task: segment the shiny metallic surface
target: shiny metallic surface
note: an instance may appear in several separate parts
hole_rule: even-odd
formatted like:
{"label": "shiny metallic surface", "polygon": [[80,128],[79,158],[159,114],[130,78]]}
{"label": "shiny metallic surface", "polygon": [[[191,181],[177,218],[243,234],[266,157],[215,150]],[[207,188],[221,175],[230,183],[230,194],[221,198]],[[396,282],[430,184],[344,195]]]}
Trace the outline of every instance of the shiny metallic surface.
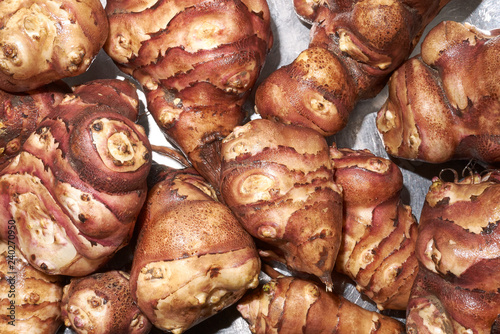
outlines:
{"label": "shiny metallic surface", "polygon": [[[273,20],[274,44],[261,75],[261,80],[278,68],[292,62],[301,51],[307,48],[309,40],[309,27],[298,19],[294,12],[292,0],[268,0]],[[375,125],[375,115],[387,98],[387,87],[379,95],[372,99],[360,102],[352,113],[347,127],[328,140],[336,143],[338,147],[348,147],[356,149],[368,149],[378,156],[388,157]],[[488,30],[500,28],[500,0],[452,0],[427,27],[424,36],[430,29],[443,20],[452,20],[460,22],[467,22],[482,29]],[[393,159],[403,171],[405,188],[404,201],[411,206],[416,217],[419,218],[424,199],[432,178],[439,175],[440,171],[446,168],[453,168],[460,174],[469,162],[453,162],[441,165],[433,165],[425,163]],[[217,315],[192,328],[186,334],[247,334],[251,333],[246,323],[239,315],[235,307],[230,307]],[[99,78],[124,77],[102,50],[87,74],[67,80],[71,84]],[[349,280],[335,273],[336,292],[341,293],[350,300],[370,310],[376,310],[375,305],[359,294]],[[158,129],[151,117],[144,117],[141,122],[147,129],[151,142],[157,145],[170,146]],[[155,154],[154,160],[177,167],[176,163]],[[404,312],[387,313],[404,321]],[[60,333],[70,334],[72,330],[61,328]],[[417,46],[413,54],[419,53],[420,45]],[[143,98],[143,111],[147,112]],[[248,105],[249,111],[253,102],[249,101]],[[101,0],[104,5],[107,0]]]}

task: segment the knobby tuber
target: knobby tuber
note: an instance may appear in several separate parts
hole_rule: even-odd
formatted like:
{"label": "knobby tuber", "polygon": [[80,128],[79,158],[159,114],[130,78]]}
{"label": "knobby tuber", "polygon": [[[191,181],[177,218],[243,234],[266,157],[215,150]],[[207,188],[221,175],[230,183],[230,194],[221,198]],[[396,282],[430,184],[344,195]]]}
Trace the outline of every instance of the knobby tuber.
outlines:
{"label": "knobby tuber", "polygon": [[216,199],[215,190],[192,168],[177,170],[160,165],[150,174],[151,186],[146,203],[138,222],[140,228],[131,271],[131,288],[132,296],[143,313],[160,329],[174,333],[181,333],[239,300],[248,289],[255,288],[259,284],[260,260],[253,239],[241,226],[230,210]]}
{"label": "knobby tuber", "polygon": [[393,318],[371,311],[364,309],[341,296],[326,291],[316,283],[298,278],[281,276],[272,280],[247,296],[239,303],[237,307],[242,316],[249,323],[251,332],[258,334],[270,333],[297,334],[324,334],[328,333],[335,334],[361,334],[372,333],[401,334],[405,332],[405,328],[403,324]]}
{"label": "knobby tuber", "polygon": [[60,79],[74,76],[84,73],[88,68],[104,44],[108,34],[108,23],[106,14],[100,0],[16,0],[14,1],[0,1],[0,89],[12,92],[19,92],[31,90]]}
{"label": "knobby tuber", "polygon": [[170,1],[160,0],[138,1],[128,0],[124,1],[110,0],[106,6],[110,24],[110,33],[104,48],[122,71],[135,77],[145,89],[148,109],[168,139],[183,150],[195,168],[212,184],[216,184],[220,167],[217,151],[220,140],[228,135],[234,127],[241,124],[245,116],[242,107],[256,81],[272,43],[272,33],[270,27],[270,14],[266,0],[216,0]]}
{"label": "knobby tuber", "polygon": [[[33,268],[16,249],[13,242],[16,236],[14,229],[9,229],[10,233],[7,241],[0,240],[0,333],[5,334],[17,334],[21,333],[40,334],[54,334],[62,324],[61,317],[61,303],[63,292],[63,277],[54,275],[47,275]],[[15,222],[11,221],[9,226],[14,226]]]}
{"label": "knobby tuber", "polygon": [[10,93],[0,90],[0,167],[11,157],[18,153],[23,143],[36,128],[43,118],[47,116],[52,112],[56,105],[60,103],[66,94],[72,91],[64,83],[58,82],[24,93]]}
{"label": "knobby tuber", "polygon": [[376,302],[378,309],[391,309],[406,310],[410,290],[418,270],[418,264],[415,254],[415,246],[417,235],[417,222],[409,205],[404,205],[401,199],[401,192],[403,188],[403,176],[397,165],[391,161],[377,156],[367,150],[337,149],[334,144],[330,150],[334,168],[334,180],[343,190],[343,202],[344,212],[342,242],[336,262],[336,270],[347,275],[356,282],[357,289]]}
{"label": "knobby tuber", "polygon": [[400,0],[381,0],[347,1],[325,0],[321,1],[295,0],[294,4],[297,14],[306,21],[312,23],[311,37],[308,49],[304,50],[291,64],[282,67],[273,73],[257,88],[255,100],[257,112],[264,118],[278,119],[287,124],[301,125],[313,128],[326,136],[332,135],[346,126],[349,114],[359,100],[375,97],[385,85],[391,73],[408,58],[418,41],[426,26],[449,0],[420,0],[416,1]]}
{"label": "knobby tuber", "polygon": [[484,175],[473,174],[460,181],[446,182],[437,177],[434,178],[426,197],[419,223],[419,233],[416,246],[416,253],[420,266],[411,294],[407,311],[407,323],[408,333],[473,333],[482,334],[500,332],[500,237],[499,229],[500,215],[500,172],[494,171]]}
{"label": "knobby tuber", "polygon": [[341,240],[342,210],[342,190],[334,183],[328,145],[325,139],[316,131],[306,128],[283,124],[265,119],[255,119],[242,126],[236,127],[232,133],[223,140],[221,148],[222,163],[221,184],[220,188],[224,201],[233,211],[248,232],[253,236],[263,242],[260,253],[262,257],[283,262],[292,270],[312,274],[318,277],[331,289],[332,285],[331,273],[334,266]]}
{"label": "knobby tuber", "polygon": [[432,29],[423,41],[420,54],[404,63],[391,77],[389,83],[389,97],[377,116],[377,127],[383,138],[385,147],[389,154],[407,159],[422,160],[433,163],[439,163],[454,159],[469,159],[473,158],[489,163],[500,163],[500,75],[498,69],[500,65],[500,29],[489,32],[481,31],[470,25],[445,20]]}
{"label": "knobby tuber", "polygon": [[[136,96],[120,95],[124,101],[116,102],[119,108],[113,109],[113,101],[106,101],[110,104],[84,101],[85,89],[96,89],[95,84],[75,89],[78,94],[68,94],[52,113],[40,123],[38,127],[25,142],[19,154],[9,160],[0,174],[0,238],[7,241],[9,221],[15,221],[16,237],[16,247],[34,267],[46,273],[79,276],[93,272],[129,241],[137,218],[147,194],[146,180],[151,164],[151,148],[143,128],[119,112],[128,104],[131,109],[137,106]],[[111,79],[103,82],[103,90],[115,81],[118,92],[123,82]],[[136,112],[131,110],[128,117]]]}
{"label": "knobby tuber", "polygon": [[145,317],[134,303],[130,293],[129,274],[118,270],[107,271],[107,272],[94,274],[80,278],[72,278],[69,284],[64,287],[61,307],[64,324],[78,334],[106,334],[110,333],[131,334],[148,334],[152,327],[151,322]]}

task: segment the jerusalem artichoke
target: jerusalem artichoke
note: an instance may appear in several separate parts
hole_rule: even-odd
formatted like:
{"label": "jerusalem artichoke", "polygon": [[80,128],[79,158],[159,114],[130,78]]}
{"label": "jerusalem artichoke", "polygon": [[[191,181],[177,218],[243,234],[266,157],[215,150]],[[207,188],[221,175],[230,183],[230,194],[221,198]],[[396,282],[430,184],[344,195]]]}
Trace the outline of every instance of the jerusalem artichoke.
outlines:
{"label": "jerusalem artichoke", "polygon": [[[45,118],[25,142],[19,154],[9,160],[0,174],[0,238],[7,241],[8,231],[8,221],[15,221],[16,245],[25,258],[36,268],[46,273],[79,276],[92,273],[130,240],[134,225],[147,193],[146,179],[151,165],[151,148],[143,128],[113,109],[113,101],[108,101],[109,105],[101,103],[88,103],[77,94],[68,94],[49,117]],[[131,102],[131,97],[123,93],[124,101],[118,102],[118,111]],[[83,96],[82,90],[76,89]]]}
{"label": "jerusalem artichoke", "polygon": [[252,333],[259,334],[269,333],[298,334],[310,333],[315,334],[363,334],[372,333],[401,334],[405,332],[403,324],[392,318],[363,308],[334,293],[325,291],[322,287],[310,281],[291,277],[282,276],[274,279],[262,286],[262,288],[246,296],[237,306],[240,313],[249,323]]}
{"label": "jerusalem artichoke", "polygon": [[70,88],[61,82],[58,82],[25,93],[10,93],[0,90],[0,166],[10,158],[18,153],[23,143],[36,128],[43,118],[49,115],[53,110],[57,104],[61,102],[65,94],[70,92]]}
{"label": "jerusalem artichoke", "polygon": [[473,174],[460,181],[446,182],[437,177],[433,179],[422,210],[416,246],[416,253],[420,268],[413,286],[407,310],[407,323],[408,333],[469,333],[482,334],[500,332],[500,241],[499,233],[500,211],[498,204],[500,200],[500,172],[494,171],[482,176]]}
{"label": "jerusalem artichoke", "polygon": [[499,71],[500,29],[489,32],[481,31],[470,25],[445,20],[431,30],[422,43],[421,54],[404,63],[391,77],[389,84],[389,97],[377,116],[377,127],[383,138],[385,147],[389,154],[406,159],[421,160],[433,163],[440,163],[455,159],[475,159],[492,164],[500,162],[500,79]]}
{"label": "jerusalem artichoke", "polygon": [[330,150],[334,168],[334,180],[343,190],[344,219],[343,223],[342,242],[336,262],[336,270],[347,275],[356,282],[358,290],[377,303],[378,309],[391,309],[406,310],[412,284],[418,270],[418,264],[415,254],[415,244],[417,236],[417,222],[410,207],[402,203],[401,194],[403,187],[403,176],[396,164],[389,160],[376,156],[367,150],[338,149],[333,145]]}
{"label": "jerusalem artichoke", "polygon": [[292,270],[317,275],[331,290],[332,286],[331,274],[341,241],[342,199],[341,189],[334,183],[328,145],[323,137],[311,129],[283,124],[263,119],[257,119],[237,128],[222,141],[221,154],[222,158],[221,195],[250,234],[264,243],[261,248],[261,256],[276,259],[283,262]]}
{"label": "jerusalem artichoke", "polygon": [[122,71],[135,77],[145,90],[148,109],[166,136],[187,155],[194,167],[212,184],[216,184],[220,166],[217,151],[220,140],[229,134],[235,126],[241,124],[245,116],[242,107],[256,81],[272,43],[269,9],[265,0],[234,0],[158,1],[108,0],[106,7],[110,24],[110,33],[104,48]]}
{"label": "jerusalem artichoke", "polygon": [[14,1],[0,1],[0,89],[11,92],[19,92],[31,90],[66,77],[73,77],[86,71],[104,44],[108,33],[108,24],[106,14],[100,0],[16,0]]}
{"label": "jerusalem artichoke", "polygon": [[360,0],[344,1],[328,0],[322,1],[294,0],[294,6],[299,17],[313,24],[309,48],[305,50],[289,65],[282,67],[273,73],[257,88],[255,100],[257,112],[264,118],[271,118],[287,124],[301,125],[313,128],[325,136],[332,135],[345,127],[350,113],[359,100],[374,97],[385,85],[391,72],[406,60],[417,43],[425,27],[449,0],[421,0],[417,1],[397,0],[382,1],[376,0]]}
{"label": "jerusalem artichoke", "polygon": [[129,275],[121,271],[114,270],[78,278],[72,278],[69,284],[64,287],[62,302],[62,316],[65,324],[78,334],[107,334],[111,333],[122,334],[148,334],[152,326],[150,321],[144,316],[133,302],[130,292]]}
{"label": "jerusalem artichoke", "polygon": [[[0,333],[5,334],[17,334],[21,333],[40,334],[54,334],[61,325],[61,303],[63,292],[63,280],[62,276],[47,275],[33,268],[17,250],[14,241],[16,237],[15,233],[9,233],[8,240],[0,240]],[[10,226],[15,226],[16,222],[10,221]],[[8,230],[14,232],[14,229]]]}
{"label": "jerusalem artichoke", "polygon": [[149,178],[154,184],[150,189],[146,203],[138,222],[140,229],[133,260],[130,280],[132,296],[141,310],[159,329],[179,334],[234,303],[249,289],[254,288],[259,284],[260,260],[252,238],[241,226],[230,210],[216,199],[215,190],[192,168],[177,170],[163,166],[155,167]]}

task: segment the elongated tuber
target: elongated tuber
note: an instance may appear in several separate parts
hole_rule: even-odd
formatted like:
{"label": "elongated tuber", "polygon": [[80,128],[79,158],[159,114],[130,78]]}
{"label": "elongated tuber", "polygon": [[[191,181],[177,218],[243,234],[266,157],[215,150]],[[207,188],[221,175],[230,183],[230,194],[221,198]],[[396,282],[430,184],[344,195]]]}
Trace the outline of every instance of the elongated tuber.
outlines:
{"label": "elongated tuber", "polygon": [[318,277],[331,289],[332,285],[331,273],[334,266],[341,240],[342,208],[342,191],[334,182],[328,144],[323,137],[311,129],[283,124],[265,119],[255,119],[244,125],[236,128],[222,143],[221,153],[222,157],[221,192],[225,201],[251,235],[263,242],[261,249],[261,256],[283,262],[292,270],[312,274]]}
{"label": "elongated tuber", "polygon": [[[63,293],[63,276],[47,275],[33,268],[16,249],[14,241],[16,237],[15,231],[12,227],[8,240],[0,240],[0,333],[5,334],[17,334],[21,333],[40,334],[54,334],[62,324],[60,307]],[[10,226],[15,226],[15,221],[9,221]]]}
{"label": "elongated tuber", "polygon": [[497,170],[484,175],[473,174],[460,181],[446,182],[435,176],[428,191],[419,222],[419,233],[416,246],[416,253],[420,266],[411,294],[407,311],[407,323],[408,333],[500,333],[500,235],[499,231],[500,213],[500,174]]}
{"label": "elongated tuber", "polygon": [[367,150],[338,149],[333,145],[330,150],[334,168],[334,180],[343,190],[343,201],[344,213],[342,241],[336,263],[336,270],[347,275],[356,282],[358,290],[374,301],[379,309],[391,309],[406,310],[411,287],[418,270],[418,264],[415,254],[415,244],[417,236],[417,222],[410,207],[402,203],[401,194],[403,187],[403,176],[396,164],[389,160],[376,156]]}
{"label": "elongated tuber", "polygon": [[[143,128],[113,109],[113,100],[109,105],[101,103],[88,103],[76,94],[69,94],[26,140],[19,154],[12,158],[0,173],[0,238],[7,241],[8,233],[8,221],[15,221],[16,247],[34,267],[46,273],[79,276],[93,272],[129,241],[138,215],[147,194],[146,180],[151,164],[151,148]],[[118,102],[119,110],[130,101],[131,97],[125,94],[122,102]]]}
{"label": "elongated tuber", "polygon": [[341,296],[326,291],[320,286],[313,282],[292,277],[281,276],[272,280],[247,296],[238,304],[237,308],[245,320],[249,323],[251,332],[257,334],[271,333],[296,334],[308,333],[321,334],[325,333],[340,334],[351,334],[382,333],[401,334],[405,332],[404,325],[398,321],[382,314],[364,309]]}
{"label": "elongated tuber", "polygon": [[144,209],[138,222],[140,229],[131,270],[131,291],[134,299],[141,310],[159,330],[181,333],[239,300],[248,289],[257,287],[259,282],[260,260],[252,238],[241,226],[230,210],[216,199],[215,190],[192,168],[177,170],[162,166],[155,167],[149,178],[152,183]]}
{"label": "elongated tuber", "polygon": [[66,326],[78,334],[85,334],[89,333],[98,334],[116,333],[125,334],[148,334],[152,327],[151,322],[145,317],[134,303],[130,293],[129,274],[118,270],[113,270],[102,273],[98,273],[79,278],[72,278],[69,284],[65,285],[62,301],[62,317]]}
{"label": "elongated tuber", "polygon": [[255,100],[257,112],[264,118],[278,119],[287,124],[303,125],[314,129],[326,136],[332,135],[345,127],[350,113],[358,101],[373,97],[380,92],[387,82],[390,74],[409,57],[426,26],[449,0],[421,0],[417,1],[395,0],[381,1],[377,0],[351,1],[326,0],[322,1],[294,0],[294,6],[299,17],[312,24],[309,48],[300,53],[294,62],[279,69],[273,73],[257,88]]}
{"label": "elongated tuber", "polygon": [[145,89],[148,108],[167,138],[184,151],[195,168],[215,186],[220,166],[217,151],[220,140],[228,135],[234,127],[241,124],[245,116],[242,107],[256,81],[272,43],[269,8],[265,0],[147,1],[124,1],[110,0],[106,6],[110,24],[110,33],[104,48],[122,71],[135,77]]}
{"label": "elongated tuber", "polygon": [[100,0],[18,0],[14,1],[0,1],[0,89],[12,92],[19,92],[31,90],[61,79],[78,75],[86,71],[104,44],[108,33],[108,23],[105,11]]}
{"label": "elongated tuber", "polygon": [[53,110],[57,104],[61,102],[65,95],[71,91],[64,83],[58,82],[25,93],[10,93],[0,90],[0,166],[10,158],[18,153],[23,143],[36,128],[43,118],[49,115]]}
{"label": "elongated tuber", "polygon": [[389,83],[389,97],[377,115],[377,127],[383,138],[385,147],[389,154],[406,159],[421,160],[433,163],[440,163],[455,159],[476,159],[489,163],[500,163],[500,75],[498,71],[500,60],[498,56],[500,49],[500,29],[489,32],[481,31],[470,25],[449,21],[444,21],[431,30],[422,43],[421,54],[404,63],[392,76]]}

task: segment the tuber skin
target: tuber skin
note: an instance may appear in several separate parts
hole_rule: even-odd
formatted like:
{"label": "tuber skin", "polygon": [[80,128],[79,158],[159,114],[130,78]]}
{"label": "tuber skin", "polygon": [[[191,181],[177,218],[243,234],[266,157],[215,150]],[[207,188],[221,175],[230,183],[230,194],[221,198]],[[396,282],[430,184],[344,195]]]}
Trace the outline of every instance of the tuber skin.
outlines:
{"label": "tuber skin", "polygon": [[61,303],[63,292],[63,276],[47,275],[33,268],[15,248],[13,242],[16,234],[12,233],[7,241],[0,240],[0,333],[5,334],[17,334],[21,333],[40,334],[54,334],[62,324],[61,317]]}
{"label": "tuber skin", "polygon": [[420,160],[432,163],[440,163],[457,159],[475,159],[491,164],[498,164],[500,160],[500,129],[498,125],[500,118],[500,76],[498,72],[500,45],[500,29],[489,32],[480,31],[472,25],[445,20],[432,29],[422,42],[421,54],[404,63],[391,77],[389,84],[389,97],[377,115],[377,127],[383,138],[386,151],[391,155],[412,160]]}
{"label": "tuber skin", "polygon": [[153,325],[141,312],[133,301],[130,293],[129,274],[123,271],[113,270],[102,273],[97,273],[80,278],[74,278],[65,286],[62,301],[62,315],[65,325],[78,334],[148,334]]}
{"label": "tuber skin", "polygon": [[334,180],[343,190],[343,203],[344,213],[342,241],[336,263],[336,270],[348,276],[356,282],[356,288],[375,302],[380,310],[387,309],[406,310],[411,288],[418,270],[418,262],[415,255],[415,245],[418,231],[417,222],[410,207],[401,202],[401,193],[403,186],[403,176],[396,164],[389,160],[376,156],[368,150],[337,149],[334,144],[330,150],[335,175]]}
{"label": "tuber skin", "polygon": [[364,309],[341,296],[326,291],[319,285],[314,282],[294,277],[287,277],[281,276],[270,281],[248,295],[238,304],[237,308],[245,320],[249,323],[251,332],[257,334],[271,333],[296,334],[308,333],[315,334],[331,333],[332,334],[405,333],[404,325],[398,321],[382,314]]}
{"label": "tuber skin", "polygon": [[217,184],[220,167],[218,150],[221,140],[228,135],[234,127],[241,124],[246,116],[243,105],[258,77],[263,66],[265,58],[272,45],[269,9],[266,0],[208,0],[204,1],[160,0],[139,1],[125,0],[109,0],[106,6],[110,24],[110,33],[104,49],[122,71],[134,77],[144,87],[148,109],[169,141],[182,150],[197,170],[213,185]]}
{"label": "tuber skin", "polygon": [[287,124],[301,125],[314,129],[325,136],[333,135],[345,127],[348,121],[349,115],[359,101],[376,96],[386,84],[390,74],[408,58],[428,23],[432,20],[449,0],[421,0],[417,1],[397,0],[359,0],[346,1],[324,0],[320,1],[294,0],[294,7],[299,17],[312,25],[309,47],[298,55],[291,64],[281,67],[264,80],[257,89],[255,98],[256,110],[262,118],[275,119]]}
{"label": "tuber skin", "polygon": [[202,321],[233,304],[242,297],[247,290],[259,286],[260,260],[253,239],[242,227],[229,209],[216,199],[215,190],[192,168],[177,170],[160,165],[154,167],[150,177],[152,185],[138,223],[139,233],[131,271],[131,293],[138,306],[157,328],[177,334],[182,333]]}
{"label": "tuber skin", "polygon": [[[0,239],[8,240],[8,221],[15,220],[16,247],[35,268],[49,274],[58,274],[72,276],[82,276],[93,272],[108,260],[119,249],[127,244],[133,231],[136,220],[147,195],[146,179],[151,165],[151,148],[143,128],[113,109],[113,100],[106,104],[85,102],[78,94],[68,94],[49,117],[45,118],[25,142],[20,153],[9,161],[0,173]],[[129,102],[131,97],[125,94],[117,104],[121,108]],[[81,93],[85,88],[74,89]],[[117,86],[123,85],[119,79]]]}
{"label": "tuber skin", "polygon": [[11,93],[0,90],[0,168],[10,158],[16,155],[20,150],[22,145],[43,119],[50,114],[53,110],[62,100],[66,94],[71,92],[70,88],[61,81],[24,93]]}
{"label": "tuber skin", "polygon": [[108,23],[106,14],[100,0],[14,0],[0,2],[0,89],[11,92],[20,92],[32,90],[60,79],[76,76],[85,72],[103,46],[108,34]]}
{"label": "tuber skin", "polygon": [[500,333],[500,235],[499,231],[500,211],[498,205],[500,201],[500,172],[495,170],[482,176],[474,173],[460,181],[447,182],[435,177],[428,191],[419,222],[419,233],[416,246],[416,253],[419,263],[419,271],[412,289],[407,311],[407,325],[408,333]]}
{"label": "tuber skin", "polygon": [[331,290],[333,282],[331,277],[341,240],[342,210],[342,191],[334,182],[328,144],[325,139],[315,131],[306,128],[283,124],[265,119],[255,119],[244,125],[236,128],[222,143],[221,152],[222,159],[221,192],[225,202],[232,210],[249,233],[262,242],[260,254],[264,259],[281,261],[294,271],[316,275]]}

